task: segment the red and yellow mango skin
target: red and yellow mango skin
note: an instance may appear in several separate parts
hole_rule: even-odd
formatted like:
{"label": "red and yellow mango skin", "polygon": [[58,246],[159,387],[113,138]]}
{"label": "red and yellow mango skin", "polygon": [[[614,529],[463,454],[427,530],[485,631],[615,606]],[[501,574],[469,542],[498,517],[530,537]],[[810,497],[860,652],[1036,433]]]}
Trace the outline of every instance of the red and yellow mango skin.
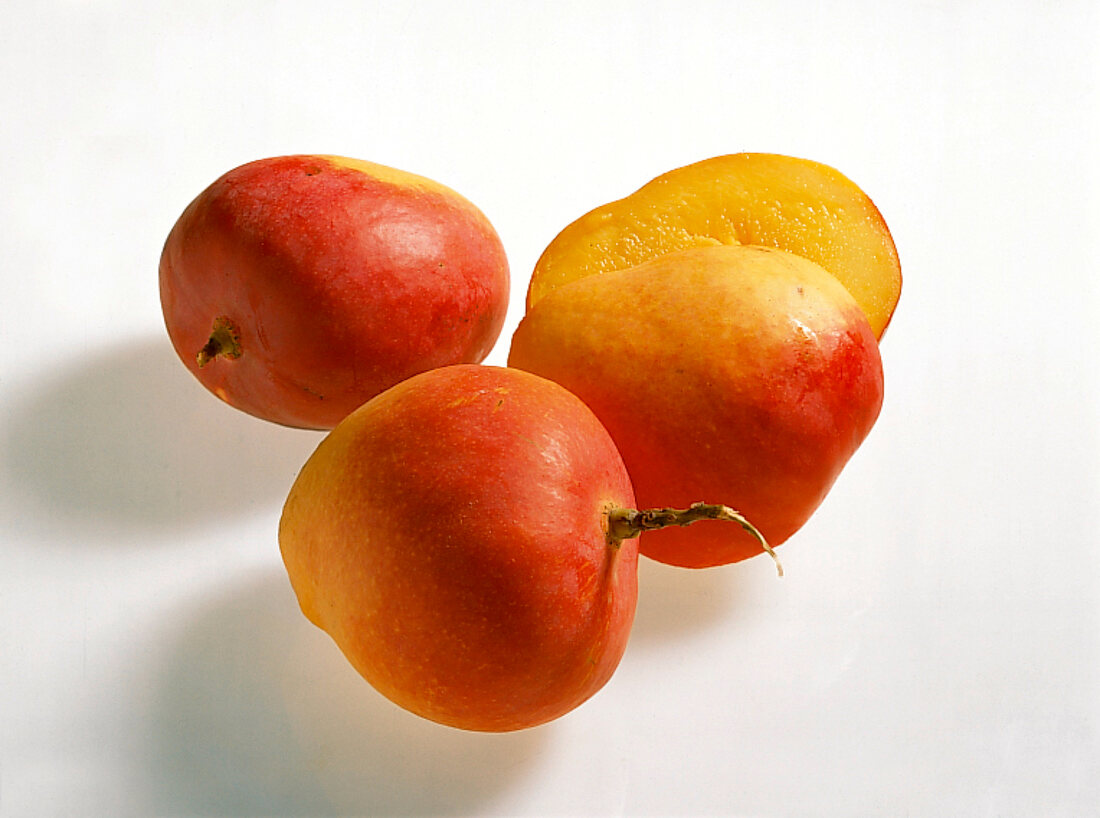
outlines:
{"label": "red and yellow mango skin", "polygon": [[[245,412],[288,426],[329,429],[368,399],[410,375],[439,366],[483,361],[499,336],[508,302],[509,270],[501,241],[486,217],[463,196],[431,180],[373,163],[333,156],[298,155],[264,159],[236,168],[215,181],[187,207],[167,237],[160,263],[160,291],[166,325],[174,347],[186,366],[212,393]],[[217,355],[201,355],[217,325],[226,343]]]}
{"label": "red and yellow mango skin", "polygon": [[581,401],[556,384],[526,372],[498,367],[459,365],[417,375],[374,398],[344,420],[322,442],[302,470],[285,504],[278,537],[286,569],[305,615],[333,638],[354,667],[382,694],[411,712],[468,731],[510,731],[541,724],[574,709],[606,684],[623,654],[633,619],[637,593],[637,540],[611,541],[607,516],[613,508],[632,508],[634,497],[622,459],[604,428]]}
{"label": "red and yellow mango skin", "polygon": [[[640,506],[685,506],[698,501],[730,505],[751,521],[773,546],[783,543],[808,520],[875,422],[883,400],[883,374],[876,337],[858,304],[834,277],[809,260],[772,247],[712,246],[670,253],[628,269],[583,278],[545,293],[521,322],[513,337],[508,364],[553,379],[580,397],[606,426],[622,453]],[[732,563],[762,552],[759,542],[735,526],[697,525],[643,534],[639,552],[664,563],[697,568]]]}

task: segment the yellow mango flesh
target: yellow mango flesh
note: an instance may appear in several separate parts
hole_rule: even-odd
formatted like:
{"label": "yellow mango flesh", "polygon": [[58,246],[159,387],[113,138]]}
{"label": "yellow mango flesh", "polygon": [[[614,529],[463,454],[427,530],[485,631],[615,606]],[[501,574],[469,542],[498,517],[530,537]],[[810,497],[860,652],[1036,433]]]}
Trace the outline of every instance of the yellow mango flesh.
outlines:
{"label": "yellow mango flesh", "polygon": [[812,161],[774,154],[741,153],[712,158],[665,173],[626,197],[593,210],[565,228],[544,251],[533,272],[527,298],[528,310],[550,291],[577,279],[632,267],[662,255],[695,247],[719,245],[758,245],[782,249],[817,263],[842,283],[862,309],[877,339],[884,333],[901,293],[900,262],[890,232],[873,202],[858,186],[833,168]]}

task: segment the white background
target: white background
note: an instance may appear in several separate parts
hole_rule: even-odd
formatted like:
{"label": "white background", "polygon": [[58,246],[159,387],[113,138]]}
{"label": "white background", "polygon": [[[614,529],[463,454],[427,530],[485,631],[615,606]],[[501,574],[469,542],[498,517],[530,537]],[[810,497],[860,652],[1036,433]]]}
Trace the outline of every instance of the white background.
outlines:
{"label": "white background", "polygon": [[[0,342],[0,816],[373,815],[1090,816],[1100,810],[1100,293],[1099,4],[1095,2],[394,2],[80,2],[6,3],[0,13]],[[254,421],[211,398],[173,357],[160,316],[155,270],[163,240],[185,204],[218,175],[253,158],[296,152],[345,153],[433,177],[473,199],[499,229],[514,271],[513,310],[491,363],[503,363],[531,268],[543,247],[570,220],[676,166],[740,149],[788,153],[834,165],[874,197],[894,233],[906,278],[900,308],[882,346],[888,390],[882,418],[813,520],[780,550],[788,576],[780,580],[767,558],[699,573],[643,563],[637,624],[618,674],[593,700],[551,725],[512,735],[469,734],[429,724],[382,701],[298,611],[277,554],[276,527],[282,499],[319,436]]]}

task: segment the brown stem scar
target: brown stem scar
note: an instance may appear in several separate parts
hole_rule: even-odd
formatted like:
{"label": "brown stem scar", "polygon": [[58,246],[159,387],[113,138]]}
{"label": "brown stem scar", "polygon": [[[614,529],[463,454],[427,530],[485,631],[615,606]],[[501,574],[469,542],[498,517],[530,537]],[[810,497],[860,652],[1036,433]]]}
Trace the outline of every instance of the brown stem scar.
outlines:
{"label": "brown stem scar", "polygon": [[196,361],[199,368],[203,368],[219,356],[229,359],[235,359],[240,357],[242,353],[239,331],[237,327],[228,317],[223,315],[215,319],[209,338],[206,343],[199,351],[196,356]]}

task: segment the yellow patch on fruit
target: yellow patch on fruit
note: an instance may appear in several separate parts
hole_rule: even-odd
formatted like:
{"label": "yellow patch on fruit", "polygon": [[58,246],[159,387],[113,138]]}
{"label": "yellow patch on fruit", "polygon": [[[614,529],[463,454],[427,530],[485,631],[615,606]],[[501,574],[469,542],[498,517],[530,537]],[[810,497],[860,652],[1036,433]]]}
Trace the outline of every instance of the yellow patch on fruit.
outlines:
{"label": "yellow patch on fruit", "polygon": [[447,403],[446,408],[450,409],[457,408],[474,404],[478,402],[481,396],[480,394],[476,393],[465,395],[460,395]]}
{"label": "yellow patch on fruit", "polygon": [[454,196],[459,194],[446,186],[429,178],[380,164],[364,160],[334,155],[319,155],[318,157],[337,167],[351,169],[368,175],[383,182],[400,187],[414,188],[425,191]]}

